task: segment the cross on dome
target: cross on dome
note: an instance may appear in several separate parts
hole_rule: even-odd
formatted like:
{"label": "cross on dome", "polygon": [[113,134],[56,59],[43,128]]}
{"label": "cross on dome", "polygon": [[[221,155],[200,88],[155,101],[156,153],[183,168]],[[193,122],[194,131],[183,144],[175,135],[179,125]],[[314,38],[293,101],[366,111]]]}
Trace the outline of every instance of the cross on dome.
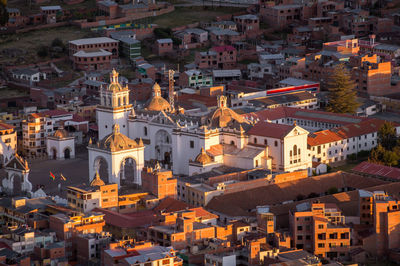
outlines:
{"label": "cross on dome", "polygon": [[120,129],[119,124],[115,124],[113,127],[113,132],[114,134],[119,133],[120,133]]}
{"label": "cross on dome", "polygon": [[118,83],[118,79],[119,73],[114,69],[113,69],[111,74],[110,81],[112,83]]}
{"label": "cross on dome", "polygon": [[156,82],[153,86],[153,93],[154,97],[161,97],[161,89],[158,83]]}

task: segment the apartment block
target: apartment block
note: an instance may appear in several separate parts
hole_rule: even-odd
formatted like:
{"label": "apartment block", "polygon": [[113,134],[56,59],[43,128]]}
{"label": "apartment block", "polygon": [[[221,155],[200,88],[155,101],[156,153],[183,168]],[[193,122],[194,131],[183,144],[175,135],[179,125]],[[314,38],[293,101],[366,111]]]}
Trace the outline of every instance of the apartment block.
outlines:
{"label": "apartment block", "polygon": [[49,119],[39,114],[30,114],[27,119],[22,121],[22,129],[23,131],[22,138],[23,136],[22,145],[23,150],[22,151],[25,156],[38,156],[46,154],[46,136],[53,134],[53,122]]}
{"label": "apartment block", "polygon": [[298,206],[297,211],[290,212],[289,216],[290,226],[293,238],[293,245],[298,249],[304,249],[313,253],[318,256],[329,258],[331,259],[346,256],[349,250],[350,244],[350,228],[343,224],[345,221],[341,211],[335,204],[319,203],[312,203],[311,206]]}

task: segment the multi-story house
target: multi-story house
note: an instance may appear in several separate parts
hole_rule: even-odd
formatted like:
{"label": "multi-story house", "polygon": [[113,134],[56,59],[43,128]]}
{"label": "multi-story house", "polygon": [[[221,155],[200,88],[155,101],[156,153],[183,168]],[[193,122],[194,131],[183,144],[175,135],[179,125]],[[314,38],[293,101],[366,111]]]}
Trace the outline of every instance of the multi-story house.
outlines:
{"label": "multi-story house", "polygon": [[286,5],[279,5],[275,6],[263,5],[260,8],[260,13],[264,21],[269,25],[274,28],[278,29],[282,29],[289,26],[289,24],[297,20],[300,20],[301,16],[301,5],[293,4]]}
{"label": "multi-story house", "polygon": [[206,69],[204,68],[213,69],[229,69],[235,67],[237,59],[237,51],[233,46],[227,45],[225,46],[219,46],[213,47],[210,51],[204,52],[197,52],[195,56],[195,62],[200,69]]}
{"label": "multi-story house", "polygon": [[107,208],[114,209],[118,207],[118,184],[106,184],[102,181],[97,172],[95,177],[91,182],[90,186],[80,185],[82,186],[71,186],[67,187],[67,198],[68,204],[71,208],[80,212],[85,213],[89,212],[96,208]]}
{"label": "multi-story house", "polygon": [[193,69],[192,70],[188,70],[180,74],[179,81],[180,86],[185,87],[189,87],[198,88],[208,86],[212,86],[213,84],[213,78],[211,74],[207,72]]}
{"label": "multi-story house", "polygon": [[105,224],[104,218],[104,214],[91,212],[84,215],[73,216],[69,216],[65,214],[61,213],[50,216],[49,223],[49,228],[54,231],[55,231],[56,235],[59,240],[65,241],[66,253],[68,257],[73,259],[76,258],[77,251],[76,246],[76,237],[81,234],[95,233],[99,233],[103,232],[103,228]]}
{"label": "multi-story house", "polygon": [[371,225],[373,234],[363,240],[363,248],[375,256],[384,256],[388,254],[390,250],[398,248],[398,237],[400,233],[400,201],[397,200],[383,191],[376,191],[372,192],[364,190],[359,190],[359,208],[360,222],[363,224],[367,224]]}
{"label": "multi-story house", "polygon": [[335,204],[314,203],[303,211],[295,211],[289,213],[289,220],[295,248],[304,249],[314,253],[315,255],[330,258],[345,257],[350,248],[350,227],[344,226],[345,220],[341,212]]}
{"label": "multi-story house", "polygon": [[176,251],[171,247],[167,247],[159,246],[155,245],[150,242],[145,242],[135,243],[132,241],[121,241],[117,243],[111,243],[109,248],[104,250],[102,253],[102,266],[131,265],[135,265],[139,262],[146,262],[142,265],[152,265],[175,266],[183,266],[183,259],[182,259],[176,255]]}
{"label": "multi-story house", "polygon": [[[374,119],[369,119],[361,122],[327,130],[311,133],[307,139],[310,155],[313,161],[327,163],[331,163],[345,160],[349,155],[358,153],[361,151],[368,151],[372,149],[377,145],[378,135],[378,131],[385,122],[384,120]],[[400,131],[400,125],[394,124],[398,135]]]}
{"label": "multi-story house", "polygon": [[54,132],[53,126],[53,121],[46,117],[41,115],[40,112],[36,114],[32,114],[28,116],[27,120],[22,120],[22,125],[23,135],[22,133],[23,140],[22,147],[22,151],[25,156],[38,156],[42,155],[46,153],[46,137]]}

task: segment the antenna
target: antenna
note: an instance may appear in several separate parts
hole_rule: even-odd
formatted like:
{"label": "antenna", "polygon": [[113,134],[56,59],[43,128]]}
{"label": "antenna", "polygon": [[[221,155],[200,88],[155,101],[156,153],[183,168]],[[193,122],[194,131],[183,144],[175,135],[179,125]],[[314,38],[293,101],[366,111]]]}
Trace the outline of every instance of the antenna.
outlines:
{"label": "antenna", "polygon": [[174,109],[174,84],[175,80],[174,79],[174,75],[175,71],[171,69],[168,71],[169,85],[169,102],[172,108]]}

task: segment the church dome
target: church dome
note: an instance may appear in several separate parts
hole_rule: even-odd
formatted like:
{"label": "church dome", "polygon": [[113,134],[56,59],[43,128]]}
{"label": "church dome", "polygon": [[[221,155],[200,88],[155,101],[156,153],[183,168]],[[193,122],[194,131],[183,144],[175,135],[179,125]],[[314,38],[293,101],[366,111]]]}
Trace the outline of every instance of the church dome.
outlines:
{"label": "church dome", "polygon": [[218,108],[209,116],[208,121],[211,126],[214,127],[220,128],[225,127],[230,123],[232,122],[236,122],[240,124],[244,123],[248,123],[248,122],[245,118],[238,114],[234,111],[226,106],[226,97],[224,96],[219,96],[218,101]]}
{"label": "church dome", "polygon": [[168,101],[164,99],[161,95],[161,89],[158,83],[155,83],[153,87],[153,96],[149,103],[147,104],[146,109],[150,111],[170,111],[172,110],[171,106]]}
{"label": "church dome", "polygon": [[60,139],[69,137],[69,136],[68,132],[64,129],[60,129],[56,130],[53,136],[54,137],[58,138]]}
{"label": "church dome", "polygon": [[99,144],[99,148],[110,151],[117,151],[129,149],[136,148],[141,146],[136,141],[131,139],[120,132],[118,123],[117,125],[116,123],[113,128],[113,132],[102,139]]}
{"label": "church dome", "polygon": [[128,88],[123,88],[119,82],[118,79],[119,74],[114,68],[110,76],[110,85],[108,86],[108,90],[111,91],[117,92],[120,91],[125,90]]}
{"label": "church dome", "polygon": [[105,184],[103,180],[102,181],[97,171],[96,172],[95,178],[91,181],[90,186],[104,186]]}
{"label": "church dome", "polygon": [[195,162],[205,165],[203,164],[206,164],[210,163],[214,160],[205,152],[204,148],[201,148],[201,150],[200,155],[199,153],[195,159]]}

